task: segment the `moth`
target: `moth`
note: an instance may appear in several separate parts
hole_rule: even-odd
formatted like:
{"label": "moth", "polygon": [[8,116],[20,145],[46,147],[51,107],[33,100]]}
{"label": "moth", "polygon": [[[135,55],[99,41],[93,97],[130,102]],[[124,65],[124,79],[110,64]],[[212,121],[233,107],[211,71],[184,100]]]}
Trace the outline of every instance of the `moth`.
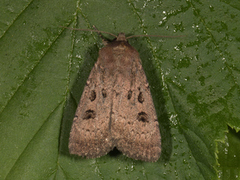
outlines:
{"label": "moth", "polygon": [[145,161],[154,162],[159,159],[161,152],[161,139],[157,117],[154,106],[147,79],[143,69],[139,55],[136,49],[129,44],[124,33],[120,33],[113,41],[107,43],[99,52],[99,56],[96,63],[92,69],[85,86],[74,118],[70,134],[69,143],[69,150],[70,154],[74,154],[88,158],[96,158],[105,155],[115,147],[125,155],[130,158]]}

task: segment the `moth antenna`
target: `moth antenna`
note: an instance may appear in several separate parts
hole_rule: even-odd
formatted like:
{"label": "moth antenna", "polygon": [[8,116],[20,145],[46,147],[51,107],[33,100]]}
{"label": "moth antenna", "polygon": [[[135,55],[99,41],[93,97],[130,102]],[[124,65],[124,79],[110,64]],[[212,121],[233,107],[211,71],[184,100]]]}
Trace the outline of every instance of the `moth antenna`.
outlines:
{"label": "moth antenna", "polygon": [[133,35],[125,38],[128,39],[136,37],[158,37],[171,38],[182,37],[186,37],[181,35],[179,36],[171,36],[157,35]]}
{"label": "moth antenna", "polygon": [[[96,32],[100,34],[101,33],[108,34],[116,38],[117,38],[117,36],[111,33],[103,31],[100,31],[96,29],[95,30],[87,29],[82,29],[72,28],[61,26],[59,26],[67,29],[75,30],[84,31]],[[99,36],[102,38],[102,35]]]}
{"label": "moth antenna", "polygon": [[93,28],[99,32],[97,32],[98,34],[101,38],[104,46],[106,46],[109,42],[109,40],[105,39],[96,27],[96,26],[93,25]]}

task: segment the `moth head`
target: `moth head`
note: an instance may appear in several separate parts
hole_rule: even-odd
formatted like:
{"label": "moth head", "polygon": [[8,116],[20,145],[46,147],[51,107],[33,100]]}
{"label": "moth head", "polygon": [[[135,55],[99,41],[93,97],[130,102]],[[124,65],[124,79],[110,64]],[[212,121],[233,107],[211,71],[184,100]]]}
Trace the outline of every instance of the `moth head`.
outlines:
{"label": "moth head", "polygon": [[122,33],[122,32],[118,34],[116,41],[127,41],[126,38],[125,33]]}

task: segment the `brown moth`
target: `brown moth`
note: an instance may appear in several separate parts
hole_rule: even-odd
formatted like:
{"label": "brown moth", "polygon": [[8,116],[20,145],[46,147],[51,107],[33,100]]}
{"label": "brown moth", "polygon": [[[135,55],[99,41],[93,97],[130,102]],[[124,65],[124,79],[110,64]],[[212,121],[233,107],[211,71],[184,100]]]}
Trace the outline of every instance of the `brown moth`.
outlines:
{"label": "brown moth", "polygon": [[154,162],[159,159],[161,151],[161,139],[158,122],[152,98],[146,76],[142,67],[139,53],[128,42],[124,33],[120,33],[114,41],[110,42],[99,51],[99,56],[88,78],[75,115],[70,133],[69,146],[70,154],[74,154],[88,158],[96,158],[105,155],[115,147],[128,157],[138,160]]}

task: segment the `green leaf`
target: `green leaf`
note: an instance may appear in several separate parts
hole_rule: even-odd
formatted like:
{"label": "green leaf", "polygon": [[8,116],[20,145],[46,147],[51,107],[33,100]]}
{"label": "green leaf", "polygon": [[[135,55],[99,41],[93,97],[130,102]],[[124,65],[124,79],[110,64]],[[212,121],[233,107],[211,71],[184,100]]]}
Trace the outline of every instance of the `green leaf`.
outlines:
{"label": "green leaf", "polygon": [[219,168],[218,166],[219,172],[219,177],[221,177],[221,179],[229,179],[233,180],[235,179],[239,179],[240,173],[239,168],[240,170],[240,158],[239,154],[240,150],[240,132],[236,133],[233,129],[229,128],[229,133],[226,133],[225,139],[224,143],[220,142],[218,144],[219,153],[218,156]]}
{"label": "green leaf", "polygon": [[[234,169],[228,173],[228,177],[237,177],[239,165],[234,162],[234,156],[222,156],[221,144],[218,157],[217,143],[226,141],[225,135],[228,131],[228,125],[238,132],[240,128],[240,105],[239,50],[240,46],[239,23],[239,3],[235,1],[221,1],[217,0],[209,1],[199,0],[191,1],[102,1],[91,0],[85,1],[45,1],[18,1],[0,1],[0,69],[0,168],[0,179],[177,179],[214,179],[226,177],[222,173],[226,164]],[[74,31],[60,27],[85,28],[92,29],[93,24],[100,30],[114,33],[125,32],[127,36],[145,34],[175,36],[167,38],[134,38],[129,40],[130,44],[138,50],[149,82],[160,125],[162,140],[162,153],[158,162],[152,163],[138,161],[128,158],[116,150],[98,159],[86,159],[68,154],[68,139],[74,114],[88,76],[97,58],[99,49],[103,46],[97,33]],[[233,153],[238,157],[239,151]]]}

